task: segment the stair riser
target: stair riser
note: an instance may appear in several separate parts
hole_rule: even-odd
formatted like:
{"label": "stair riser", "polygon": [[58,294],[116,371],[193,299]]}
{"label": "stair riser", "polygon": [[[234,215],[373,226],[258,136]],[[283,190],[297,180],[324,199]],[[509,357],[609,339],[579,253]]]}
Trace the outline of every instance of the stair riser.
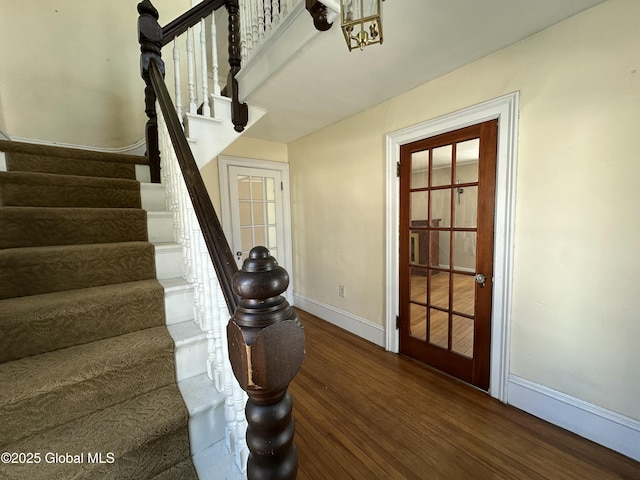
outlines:
{"label": "stair riser", "polygon": [[198,454],[212,445],[225,438],[225,420],[224,402],[214,406],[190,418],[189,423],[190,442],[192,455]]}
{"label": "stair riser", "polygon": [[165,292],[165,312],[167,325],[173,325],[193,319],[194,299],[194,295],[193,288],[187,287],[178,291]]}
{"label": "stair riser", "polygon": [[149,212],[147,219],[148,238],[151,243],[174,243],[174,229],[173,215],[168,212],[161,213],[157,212]]}
{"label": "stair riser", "polygon": [[167,210],[166,203],[165,188],[162,184],[141,183],[140,187],[141,203],[143,209],[150,212],[152,211],[163,212]]}
{"label": "stair riser", "polygon": [[182,276],[182,246],[175,244],[171,245],[155,245],[155,258],[157,278],[160,279],[168,279]]}
{"label": "stair riser", "polygon": [[206,372],[206,367],[208,355],[207,348],[207,343],[206,339],[198,339],[188,343],[177,346],[175,351],[176,373],[176,378],[178,382],[191,378]]}
{"label": "stair riser", "polygon": [[139,191],[128,189],[106,188],[93,188],[78,186],[34,185],[28,185],[5,182],[0,185],[0,193],[3,206],[35,206],[64,207],[113,208],[141,208]]}
{"label": "stair riser", "polygon": [[[147,227],[146,212],[139,209],[68,209],[16,207],[0,207],[0,248],[10,248],[103,243],[111,243],[135,241],[147,241]],[[152,226],[158,229],[156,220]]]}

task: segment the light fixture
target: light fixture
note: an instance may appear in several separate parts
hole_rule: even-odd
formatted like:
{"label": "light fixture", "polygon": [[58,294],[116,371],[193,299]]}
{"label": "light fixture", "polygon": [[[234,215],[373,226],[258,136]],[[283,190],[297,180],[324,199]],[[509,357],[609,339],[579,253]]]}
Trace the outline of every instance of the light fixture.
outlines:
{"label": "light fixture", "polygon": [[366,46],[383,42],[383,38],[381,20],[381,0],[340,0],[341,14],[341,25],[349,50],[358,47],[362,50]]}

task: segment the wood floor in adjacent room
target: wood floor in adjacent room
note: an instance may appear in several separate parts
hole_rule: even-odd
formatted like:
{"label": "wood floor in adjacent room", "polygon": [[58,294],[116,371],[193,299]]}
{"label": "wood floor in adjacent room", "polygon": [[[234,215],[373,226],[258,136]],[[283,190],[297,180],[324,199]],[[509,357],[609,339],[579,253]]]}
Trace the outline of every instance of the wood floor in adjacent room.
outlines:
{"label": "wood floor in adjacent room", "polygon": [[490,398],[487,394],[438,373],[414,361],[388,352],[304,312],[298,311],[306,336],[306,361],[290,388],[294,401],[294,415],[296,422],[296,443],[299,454],[299,480],[322,479],[431,479],[435,480],[518,479],[640,479],[640,463],[634,461]]}

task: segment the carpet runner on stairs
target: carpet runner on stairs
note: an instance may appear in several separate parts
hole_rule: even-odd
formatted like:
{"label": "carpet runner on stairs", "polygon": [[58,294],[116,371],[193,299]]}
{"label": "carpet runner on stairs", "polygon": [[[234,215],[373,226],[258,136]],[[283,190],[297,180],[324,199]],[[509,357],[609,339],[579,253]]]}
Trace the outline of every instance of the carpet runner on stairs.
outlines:
{"label": "carpet runner on stairs", "polygon": [[0,479],[197,479],[190,456],[187,411],[175,380],[174,344],[165,326],[164,290],[156,279],[154,249],[147,239],[146,212],[142,211],[135,165],[147,162],[144,158],[0,141],[0,152],[5,152],[6,172],[0,172],[0,451],[15,455],[0,464]]}

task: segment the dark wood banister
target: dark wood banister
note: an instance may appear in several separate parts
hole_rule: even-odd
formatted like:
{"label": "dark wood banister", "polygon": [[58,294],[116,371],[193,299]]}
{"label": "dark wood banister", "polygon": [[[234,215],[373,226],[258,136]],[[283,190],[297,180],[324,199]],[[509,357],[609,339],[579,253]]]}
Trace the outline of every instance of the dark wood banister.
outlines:
{"label": "dark wood banister", "polygon": [[226,4],[227,0],[205,0],[197,5],[162,28],[163,37],[162,42],[162,46],[164,46],[171,42],[176,37],[187,31],[188,28],[193,26],[198,23],[201,19],[205,18],[213,12]]}
{"label": "dark wood banister", "polygon": [[[157,22],[159,14],[149,0],[143,0],[138,6],[139,17],[138,27],[141,50],[141,74],[146,83],[145,104],[148,117],[146,138],[148,142],[155,141],[155,145],[147,145],[147,153],[157,152],[159,161],[157,121],[155,107],[156,99],[160,106],[193,207],[230,312],[232,316],[227,327],[228,349],[233,372],[241,387],[249,396],[246,407],[248,425],[246,439],[250,451],[247,466],[248,480],[296,480],[299,458],[293,441],[295,429],[292,414],[292,400],[287,388],[300,368],[305,356],[303,327],[299,323],[297,315],[282,295],[289,285],[289,276],[265,247],[254,247],[239,271],[214,209],[164,81],[164,64],[161,57],[164,33]],[[238,0],[216,1],[206,2],[206,8],[225,3],[229,16],[229,52],[231,69],[227,86],[232,90],[234,104],[233,114],[244,118],[246,125],[247,107],[237,101],[237,82],[234,75],[240,70],[239,17]],[[182,15],[183,21],[170,23],[172,34],[177,35],[183,24],[199,21],[204,10]],[[159,182],[160,171],[158,163],[157,176]],[[234,120],[236,130],[241,131]]]}
{"label": "dark wood banister", "polygon": [[238,305],[238,298],[233,291],[232,282],[233,277],[238,270],[233,254],[224,233],[185,135],[168,91],[157,59],[151,59],[149,72],[152,85],[156,94],[176,155],[198,221],[230,312],[234,312]]}

